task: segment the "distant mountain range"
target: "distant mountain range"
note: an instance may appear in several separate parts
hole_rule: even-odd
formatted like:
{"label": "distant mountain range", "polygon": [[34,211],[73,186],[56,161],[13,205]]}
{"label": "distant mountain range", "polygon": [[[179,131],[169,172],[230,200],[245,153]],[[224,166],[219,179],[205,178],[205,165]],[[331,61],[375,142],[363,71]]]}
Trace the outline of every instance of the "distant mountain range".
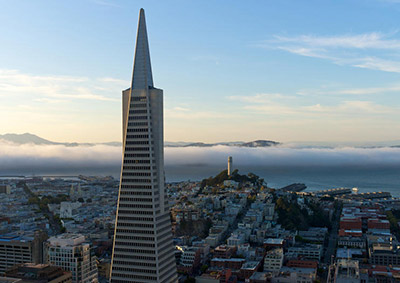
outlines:
{"label": "distant mountain range", "polygon": [[280,143],[278,142],[267,140],[255,140],[257,141],[245,142],[226,142],[212,143],[192,142],[194,143],[188,142],[165,142],[165,146],[168,147],[211,147],[221,145],[227,146],[246,147],[267,147],[280,145]]}
{"label": "distant mountain range", "polygon": [[121,142],[116,142],[94,143],[80,143],[72,142],[74,143],[60,142],[55,142],[45,139],[33,134],[27,133],[23,133],[25,134],[8,134],[0,135],[0,142],[1,140],[17,144],[24,144],[47,145],[62,145],[70,147],[81,146],[92,146],[101,144],[105,145],[116,146],[121,146]]}
{"label": "distant mountain range", "polygon": [[[23,144],[48,145],[62,145],[70,147],[83,146],[105,145],[114,146],[122,146],[121,142],[90,143],[77,143],[55,142],[45,139],[33,134],[27,133],[22,134],[8,134],[0,135],[0,141],[3,140],[4,141],[22,145]],[[278,142],[267,140],[255,140],[257,141],[245,142],[227,142],[213,143],[191,142],[165,142],[165,147],[211,147],[221,145],[227,146],[246,147],[268,147],[280,145],[280,143]]]}
{"label": "distant mountain range", "polygon": [[[63,145],[68,147],[85,146],[104,145],[121,147],[122,143],[117,141],[113,142],[95,143],[60,142],[54,142],[29,133],[17,134],[10,133],[8,134],[0,135],[0,141],[4,141],[22,145],[24,144],[47,145]],[[400,140],[394,141],[368,142],[291,142],[283,144],[288,147],[301,148],[332,148],[345,147],[368,148],[378,148],[385,147],[400,148]],[[165,147],[206,147],[221,146],[244,147],[253,148],[272,147],[282,145],[282,143],[269,140],[254,140],[256,141],[245,142],[241,141],[212,143],[194,142],[165,142]]]}

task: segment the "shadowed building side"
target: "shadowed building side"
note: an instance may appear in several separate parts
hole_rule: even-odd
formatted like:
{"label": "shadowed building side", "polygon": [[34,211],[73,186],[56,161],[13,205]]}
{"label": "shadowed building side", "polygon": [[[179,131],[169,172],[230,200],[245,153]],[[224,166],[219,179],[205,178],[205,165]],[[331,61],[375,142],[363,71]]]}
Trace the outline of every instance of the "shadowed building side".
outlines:
{"label": "shadowed building side", "polygon": [[163,114],[163,90],[154,88],[153,83],[144,11],[142,8],[140,12],[132,81],[131,88],[123,91],[123,159],[118,200],[111,270],[111,282],[177,282],[177,277],[168,201],[165,185],[164,168]]}
{"label": "shadowed building side", "polygon": [[231,156],[229,156],[228,159],[227,174],[229,176],[231,176],[232,172],[232,167],[233,161]]}

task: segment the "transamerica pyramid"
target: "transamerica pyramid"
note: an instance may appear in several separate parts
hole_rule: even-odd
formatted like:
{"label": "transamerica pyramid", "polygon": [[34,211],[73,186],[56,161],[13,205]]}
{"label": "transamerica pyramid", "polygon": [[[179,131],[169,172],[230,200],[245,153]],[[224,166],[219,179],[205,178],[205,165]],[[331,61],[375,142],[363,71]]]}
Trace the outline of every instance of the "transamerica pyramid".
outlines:
{"label": "transamerica pyramid", "polygon": [[123,157],[120,180],[111,268],[111,283],[130,282],[177,282],[177,276],[169,212],[168,199],[165,188],[163,142],[163,91],[154,87],[153,82],[144,10],[140,9],[132,81],[130,89],[125,90],[122,95],[123,103]]}

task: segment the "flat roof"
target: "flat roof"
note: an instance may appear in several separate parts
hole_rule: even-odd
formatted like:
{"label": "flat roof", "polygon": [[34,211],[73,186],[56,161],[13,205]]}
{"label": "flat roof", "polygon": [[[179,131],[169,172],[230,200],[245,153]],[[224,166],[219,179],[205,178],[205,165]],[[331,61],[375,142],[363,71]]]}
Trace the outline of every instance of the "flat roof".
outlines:
{"label": "flat roof", "polygon": [[268,238],[264,240],[264,244],[282,244],[284,240],[279,238]]}
{"label": "flat roof", "polygon": [[316,269],[315,268],[297,267],[290,267],[284,266],[281,268],[281,272],[293,272],[306,274],[310,273],[314,273]]}
{"label": "flat roof", "polygon": [[245,269],[252,270],[256,269],[260,262],[258,261],[249,261],[245,263],[244,264],[241,268],[241,269]]}
{"label": "flat roof", "polygon": [[223,258],[214,258],[210,261],[218,261],[223,262],[227,261],[238,262],[247,261],[243,258],[231,258],[227,259]]}
{"label": "flat roof", "polygon": [[24,235],[8,234],[4,234],[6,235],[0,235],[0,241],[4,242],[19,241],[24,242],[33,240],[33,237],[28,236]]}
{"label": "flat roof", "polygon": [[58,246],[73,246],[81,244],[85,242],[85,236],[81,234],[65,233],[60,235],[54,236],[48,239],[51,245]]}
{"label": "flat roof", "polygon": [[348,249],[342,248],[338,248],[336,254],[337,258],[345,258],[352,257],[354,255],[362,255],[362,250],[360,249],[352,249],[354,248]]}

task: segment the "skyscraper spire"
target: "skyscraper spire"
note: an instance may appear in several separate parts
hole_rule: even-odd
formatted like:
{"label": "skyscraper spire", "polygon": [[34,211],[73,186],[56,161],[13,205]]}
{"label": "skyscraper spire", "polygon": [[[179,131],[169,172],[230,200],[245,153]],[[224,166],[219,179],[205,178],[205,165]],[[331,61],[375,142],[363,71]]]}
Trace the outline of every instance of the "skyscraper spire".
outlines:
{"label": "skyscraper spire", "polygon": [[169,214],[169,204],[164,175],[163,105],[163,91],[153,87],[147,34],[143,8],[140,13],[132,83],[131,88],[123,91],[123,158],[117,207],[113,251],[111,265],[111,283],[173,283],[177,282],[177,273],[175,261],[175,253],[172,239],[171,222]]}
{"label": "skyscraper spire", "polygon": [[144,9],[140,9],[138,28],[137,32],[136,47],[134,62],[133,74],[132,81],[131,89],[146,89],[153,87],[153,82],[151,66],[149,47],[147,33]]}

